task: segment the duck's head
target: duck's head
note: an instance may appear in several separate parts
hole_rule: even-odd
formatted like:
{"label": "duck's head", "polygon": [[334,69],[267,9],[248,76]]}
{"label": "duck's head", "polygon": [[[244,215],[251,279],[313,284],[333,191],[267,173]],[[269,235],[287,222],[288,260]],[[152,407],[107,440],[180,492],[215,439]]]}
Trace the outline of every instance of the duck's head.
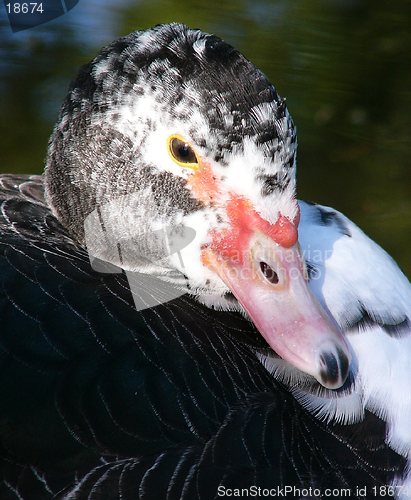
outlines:
{"label": "duck's head", "polygon": [[[83,67],[70,89],[50,142],[46,173],[46,192],[48,201],[58,219],[80,243],[94,244],[97,256],[130,271],[137,270],[148,272],[154,268],[141,262],[142,249],[158,246],[158,238],[143,237],[141,233],[155,235],[163,227],[173,228],[176,233],[186,235],[188,244],[161,259],[161,268],[179,270],[187,279],[191,293],[209,306],[240,309],[246,312],[273,350],[297,368],[314,376],[323,386],[339,388],[347,378],[350,356],[345,340],[307,288],[304,263],[298,248],[299,209],[295,196],[296,132],[285,103],[265,76],[239,52],[217,37],[177,24],[170,24],[131,34],[104,48],[92,62]],[[124,252],[113,251],[113,245],[86,238],[84,226],[93,212],[100,218],[104,231],[116,240],[115,250],[125,241],[132,242]]]}

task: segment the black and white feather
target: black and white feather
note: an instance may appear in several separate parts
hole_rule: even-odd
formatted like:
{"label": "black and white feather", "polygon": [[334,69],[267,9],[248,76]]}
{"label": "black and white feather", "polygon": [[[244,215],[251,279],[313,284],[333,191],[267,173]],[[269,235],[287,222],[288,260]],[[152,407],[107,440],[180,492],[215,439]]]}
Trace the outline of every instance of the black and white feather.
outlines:
{"label": "black and white feather", "polygon": [[[349,341],[353,362],[350,376],[342,388],[331,392],[292,368],[272,352],[221,279],[201,264],[200,251],[210,229],[226,227],[226,214],[214,205],[192,196],[187,188],[190,171],[175,164],[164,146],[171,133],[186,136],[201,157],[206,158],[226,189],[248,199],[261,217],[272,225],[281,214],[293,221],[299,210],[295,199],[296,131],[285,104],[267,78],[237,51],[217,37],[175,23],[137,32],[113,42],[82,69],[70,88],[49,144],[45,176],[0,176],[0,418],[1,498],[134,499],[216,499],[218,487],[307,488],[349,488],[355,499],[357,486],[407,485],[408,466],[411,459],[411,296],[410,285],[391,258],[345,217],[333,209],[300,201],[299,242],[306,262],[311,289]],[[106,213],[104,223],[126,239],[131,228],[185,225],[196,230],[192,244],[154,270],[138,262],[133,253],[114,261],[109,250],[101,248],[97,257],[114,265],[109,270],[92,264],[86,246],[85,220],[92,214]],[[163,286],[182,286],[164,273],[171,270],[183,275],[187,293],[163,304]],[[130,271],[140,284],[154,272],[149,289],[130,289]],[[143,303],[158,297],[157,307],[136,309],[136,293]]]}

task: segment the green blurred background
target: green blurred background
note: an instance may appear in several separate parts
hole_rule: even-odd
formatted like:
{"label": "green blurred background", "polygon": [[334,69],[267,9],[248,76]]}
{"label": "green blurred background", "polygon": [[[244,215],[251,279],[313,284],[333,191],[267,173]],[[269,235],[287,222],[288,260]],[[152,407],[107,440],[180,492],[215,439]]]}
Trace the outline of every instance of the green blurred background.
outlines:
{"label": "green blurred background", "polygon": [[286,96],[289,108],[297,125],[299,134],[298,183],[299,196],[338,208],[355,221],[395,257],[407,274],[411,277],[411,259],[409,255],[411,220],[411,145],[411,4],[409,0],[304,0],[231,0],[214,3],[197,0],[120,0],[115,3],[107,0],[81,0],[77,6],[61,18],[28,31],[12,34],[2,5],[0,24],[0,172],[42,172],[48,137],[70,80],[76,73],[78,66],[90,60],[99,48],[117,36],[162,22],[179,21],[218,35],[238,48],[268,75],[282,96]]}

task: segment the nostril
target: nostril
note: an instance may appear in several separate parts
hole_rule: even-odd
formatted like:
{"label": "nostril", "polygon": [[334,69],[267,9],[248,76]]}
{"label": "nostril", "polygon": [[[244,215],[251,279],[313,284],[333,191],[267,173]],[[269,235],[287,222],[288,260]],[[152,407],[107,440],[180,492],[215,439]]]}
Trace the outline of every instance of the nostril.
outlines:
{"label": "nostril", "polygon": [[263,262],[260,262],[260,267],[261,271],[264,276],[270,283],[274,284],[278,284],[279,280],[278,274],[265,262],[261,261]]}

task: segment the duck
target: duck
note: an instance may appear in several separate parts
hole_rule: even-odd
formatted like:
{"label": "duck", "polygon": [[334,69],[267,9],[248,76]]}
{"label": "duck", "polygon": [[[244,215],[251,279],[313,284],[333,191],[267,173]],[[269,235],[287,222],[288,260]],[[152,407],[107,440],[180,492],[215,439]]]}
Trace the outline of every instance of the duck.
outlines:
{"label": "duck", "polygon": [[70,87],[49,142],[44,174],[36,176],[0,174],[0,357],[0,420],[1,498],[134,499],[209,499],[224,496],[287,496],[291,498],[324,498],[332,496],[408,498],[410,449],[411,369],[407,361],[411,348],[411,286],[394,261],[345,216],[332,208],[296,199],[296,130],[286,104],[265,75],[233,47],[216,36],[174,22],[131,33],[112,42],[80,70]]}

